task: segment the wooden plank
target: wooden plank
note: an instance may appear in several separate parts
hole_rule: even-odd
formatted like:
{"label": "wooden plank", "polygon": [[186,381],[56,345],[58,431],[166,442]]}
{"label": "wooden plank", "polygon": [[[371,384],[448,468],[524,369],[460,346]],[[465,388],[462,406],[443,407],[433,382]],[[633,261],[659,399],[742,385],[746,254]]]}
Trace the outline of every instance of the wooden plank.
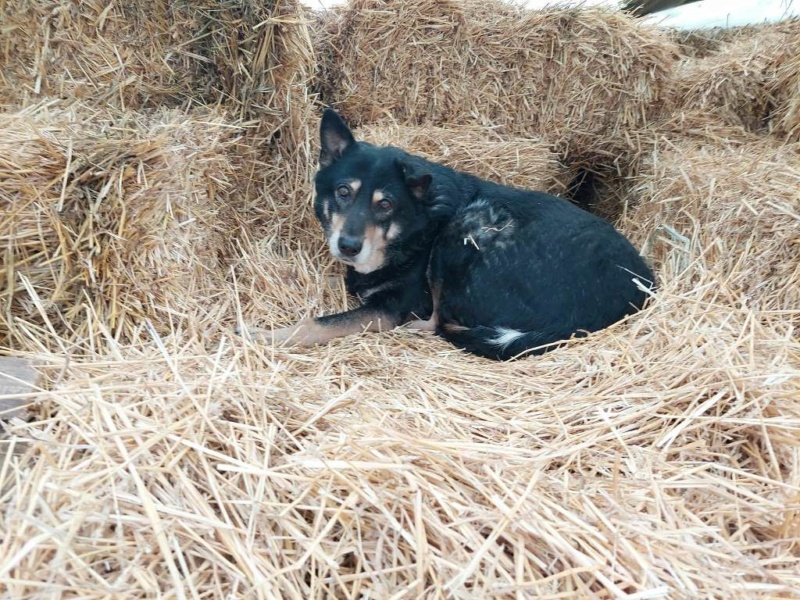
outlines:
{"label": "wooden plank", "polygon": [[35,370],[27,360],[14,357],[0,357],[0,420],[23,415],[25,405],[29,403],[30,399],[18,397],[21,395],[28,394],[34,391],[40,374]]}

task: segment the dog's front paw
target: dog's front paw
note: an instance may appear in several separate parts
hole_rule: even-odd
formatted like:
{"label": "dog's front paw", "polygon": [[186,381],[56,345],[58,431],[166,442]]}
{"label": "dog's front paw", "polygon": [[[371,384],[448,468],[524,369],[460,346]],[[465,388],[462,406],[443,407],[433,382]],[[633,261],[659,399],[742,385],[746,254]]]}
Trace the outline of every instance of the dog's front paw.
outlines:
{"label": "dog's front paw", "polygon": [[235,330],[237,334],[250,340],[272,345],[287,346],[303,345],[305,338],[301,331],[306,323],[302,322],[292,326],[276,329],[267,329],[250,327],[241,325],[237,326]]}
{"label": "dog's front paw", "polygon": [[431,318],[427,320],[420,320],[418,319],[410,321],[405,324],[408,329],[413,331],[428,332],[436,332],[436,322],[434,318]]}

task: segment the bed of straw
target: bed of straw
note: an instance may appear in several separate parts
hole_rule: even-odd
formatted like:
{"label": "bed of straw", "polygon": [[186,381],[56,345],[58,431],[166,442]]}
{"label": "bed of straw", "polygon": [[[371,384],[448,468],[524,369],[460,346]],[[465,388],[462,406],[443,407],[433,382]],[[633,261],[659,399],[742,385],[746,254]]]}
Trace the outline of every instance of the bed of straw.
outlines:
{"label": "bed of straw", "polygon": [[[113,3],[66,0],[0,2],[0,354],[28,359],[40,375],[36,388],[0,421],[0,598],[52,598],[783,598],[800,597],[800,65],[800,25],[796,22],[686,35],[643,24],[621,13],[572,6],[530,12],[495,0],[356,0],[329,12],[311,12],[291,0],[245,0]],[[396,145],[496,181],[557,192],[612,219],[654,265],[661,288],[642,313],[549,354],[501,364],[469,356],[430,334],[406,330],[346,337],[322,347],[289,350],[253,343],[232,333],[239,322],[271,327],[353,306],[312,214],[318,119],[323,105],[336,106],[365,140]]]}

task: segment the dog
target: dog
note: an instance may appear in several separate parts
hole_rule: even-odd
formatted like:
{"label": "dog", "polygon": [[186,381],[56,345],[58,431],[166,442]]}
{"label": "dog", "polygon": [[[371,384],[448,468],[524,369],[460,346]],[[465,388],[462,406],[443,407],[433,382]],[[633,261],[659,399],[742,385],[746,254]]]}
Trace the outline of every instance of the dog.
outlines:
{"label": "dog", "polygon": [[464,351],[499,361],[552,350],[570,339],[598,331],[641,309],[655,288],[653,272],[630,242],[610,224],[564,199],[540,192],[524,190],[496,184],[427,160],[394,147],[381,147],[357,140],[343,119],[328,107],[321,118],[319,168],[315,178],[315,214],[323,228],[331,254],[346,265],[345,287],[362,305],[346,312],[303,320],[288,328],[254,332],[252,337],[276,344],[311,345],[366,331],[379,332],[402,326],[435,333]]}

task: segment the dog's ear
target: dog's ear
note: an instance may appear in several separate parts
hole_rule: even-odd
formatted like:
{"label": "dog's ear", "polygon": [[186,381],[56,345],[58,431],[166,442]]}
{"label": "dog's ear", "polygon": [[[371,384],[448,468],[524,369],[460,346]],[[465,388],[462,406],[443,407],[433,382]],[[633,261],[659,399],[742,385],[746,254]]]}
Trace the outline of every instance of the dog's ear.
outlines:
{"label": "dog's ear", "polygon": [[321,167],[327,167],[340,158],[348,148],[357,142],[347,125],[338,113],[332,109],[326,108],[323,114],[320,127],[320,133],[321,149],[319,162]]}
{"label": "dog's ear", "polygon": [[416,199],[423,200],[427,195],[432,179],[432,175],[421,161],[414,160],[410,157],[396,160],[396,162],[403,174],[405,185]]}

